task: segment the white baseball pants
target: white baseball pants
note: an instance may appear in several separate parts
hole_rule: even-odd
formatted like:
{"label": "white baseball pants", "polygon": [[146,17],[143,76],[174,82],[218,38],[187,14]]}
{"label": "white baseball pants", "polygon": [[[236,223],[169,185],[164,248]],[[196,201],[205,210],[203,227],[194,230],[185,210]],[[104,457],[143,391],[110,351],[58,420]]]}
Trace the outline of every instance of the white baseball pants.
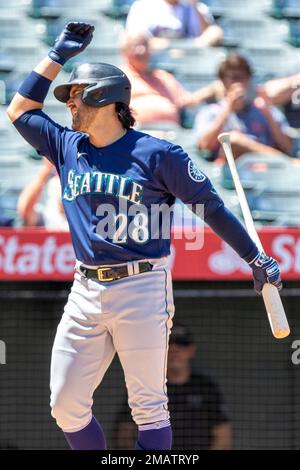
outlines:
{"label": "white baseball pants", "polygon": [[[52,352],[51,371],[51,379],[50,383],[52,416],[56,419],[58,426],[66,432],[76,432],[88,425],[92,417],[93,393],[100,383],[114,356],[117,351],[124,372],[128,396],[129,405],[132,411],[132,416],[137,425],[141,425],[169,419],[166,389],[166,374],[168,342],[174,310],[171,275],[167,265],[167,258],[148,260],[154,265],[153,270],[145,273],[132,275],[116,281],[105,283],[88,279],[79,272],[75,272],[75,279],[61,320],[58,326]],[[137,265],[131,261],[128,266],[133,273]]]}

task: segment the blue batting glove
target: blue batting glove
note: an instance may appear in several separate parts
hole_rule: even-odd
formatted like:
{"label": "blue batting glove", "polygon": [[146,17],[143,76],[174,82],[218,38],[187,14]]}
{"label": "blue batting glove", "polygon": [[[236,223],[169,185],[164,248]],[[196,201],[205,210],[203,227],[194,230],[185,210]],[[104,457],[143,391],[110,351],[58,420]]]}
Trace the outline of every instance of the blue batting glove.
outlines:
{"label": "blue batting glove", "polygon": [[260,252],[249,264],[253,271],[254,287],[256,292],[261,293],[263,287],[265,283],[270,283],[276,286],[278,290],[282,290],[282,285],[279,266],[276,260],[262,252]]}
{"label": "blue batting glove", "polygon": [[68,22],[61,33],[56,40],[53,47],[48,55],[53,61],[58,63],[62,65],[69,59],[84,51],[91,41],[93,36],[94,26],[87,23],[77,22]]}

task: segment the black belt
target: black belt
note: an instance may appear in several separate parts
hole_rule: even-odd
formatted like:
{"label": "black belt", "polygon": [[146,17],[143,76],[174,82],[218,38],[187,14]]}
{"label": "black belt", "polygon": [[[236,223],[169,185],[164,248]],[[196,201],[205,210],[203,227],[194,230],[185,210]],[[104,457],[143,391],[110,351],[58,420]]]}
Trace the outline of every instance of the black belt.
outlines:
{"label": "black belt", "polygon": [[[109,282],[113,281],[129,276],[127,264],[116,266],[104,266],[94,269],[85,268],[84,266],[80,266],[79,269],[87,278],[93,279],[97,279],[102,282]],[[153,266],[150,262],[138,262],[139,269],[139,273],[147,272],[152,270]]]}

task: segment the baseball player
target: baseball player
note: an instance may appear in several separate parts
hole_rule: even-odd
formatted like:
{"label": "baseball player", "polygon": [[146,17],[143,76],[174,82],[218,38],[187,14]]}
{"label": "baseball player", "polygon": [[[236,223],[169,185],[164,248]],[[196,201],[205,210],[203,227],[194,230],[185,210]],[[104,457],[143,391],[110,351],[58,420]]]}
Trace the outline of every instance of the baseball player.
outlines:
{"label": "baseball player", "polygon": [[106,449],[105,437],[101,426],[92,414],[93,393],[100,383],[116,352],[123,367],[133,419],[139,428],[136,449],[171,449],[172,435],[167,404],[166,373],[168,342],[174,310],[170,273],[166,262],[170,251],[170,238],[163,235],[161,218],[154,235],[151,230],[152,208],[162,204],[172,208],[176,197],[196,208],[198,204],[204,204],[204,221],[252,267],[256,291],[260,292],[264,283],[269,282],[281,289],[280,272],[276,261],[259,251],[241,224],[226,208],[207,177],[195,165],[181,147],[134,130],[134,119],[130,110],[130,82],[121,70],[109,64],[81,64],[74,69],[68,83],[57,86],[54,90],[55,97],[70,109],[72,116],[72,129],[65,128],[50,119],[42,110],[44,100],[51,84],[67,60],[82,52],[92,40],[94,26],[85,23],[68,22],[49,53],[25,79],[8,108],[8,114],[17,130],[40,154],[45,155],[55,165],[61,181],[63,205],[69,225],[76,257],[75,278],[54,342],[51,365],[51,402],[52,414],[72,449]]}

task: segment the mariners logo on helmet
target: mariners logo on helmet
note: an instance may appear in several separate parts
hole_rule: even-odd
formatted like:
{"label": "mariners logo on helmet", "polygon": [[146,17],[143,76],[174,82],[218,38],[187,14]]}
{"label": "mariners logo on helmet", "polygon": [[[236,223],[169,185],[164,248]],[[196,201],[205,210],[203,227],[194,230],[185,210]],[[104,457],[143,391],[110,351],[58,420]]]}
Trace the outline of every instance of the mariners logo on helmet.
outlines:
{"label": "mariners logo on helmet", "polygon": [[206,178],[206,177],[191,160],[188,163],[188,173],[191,179],[197,182],[203,182]]}

